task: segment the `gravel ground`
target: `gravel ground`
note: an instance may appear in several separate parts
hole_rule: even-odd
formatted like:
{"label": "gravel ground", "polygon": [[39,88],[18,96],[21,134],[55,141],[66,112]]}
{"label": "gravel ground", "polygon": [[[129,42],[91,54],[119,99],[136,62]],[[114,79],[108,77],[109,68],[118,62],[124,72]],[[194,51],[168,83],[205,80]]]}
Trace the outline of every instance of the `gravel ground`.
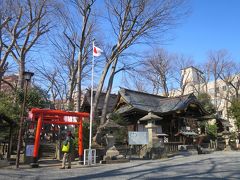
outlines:
{"label": "gravel ground", "polygon": [[42,180],[51,179],[70,179],[74,180],[83,179],[112,179],[116,180],[133,179],[185,179],[209,179],[213,180],[220,179],[240,179],[240,152],[223,152],[215,152],[211,154],[204,155],[182,156],[177,156],[169,159],[153,160],[136,160],[128,163],[101,165],[100,164],[92,167],[81,166],[73,163],[72,169],[68,169],[60,170],[60,163],[46,163],[37,168],[32,169],[27,165],[21,166],[18,170],[14,169],[14,166],[0,169],[0,179],[44,179]]}

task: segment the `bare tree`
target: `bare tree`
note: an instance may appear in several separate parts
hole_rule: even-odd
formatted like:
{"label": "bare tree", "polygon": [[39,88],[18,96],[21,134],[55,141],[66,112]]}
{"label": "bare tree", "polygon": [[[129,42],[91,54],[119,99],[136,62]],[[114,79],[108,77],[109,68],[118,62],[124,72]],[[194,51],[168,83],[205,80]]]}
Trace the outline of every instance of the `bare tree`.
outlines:
{"label": "bare tree", "polygon": [[[65,100],[67,104],[68,110],[73,110],[74,106],[75,99],[74,94],[77,84],[77,78],[79,55],[79,36],[77,36],[77,31],[74,31],[71,35],[64,32],[64,36],[59,35],[61,36],[58,41],[54,41],[53,43],[55,47],[56,51],[56,53],[54,56],[55,61],[56,65],[55,68],[57,68],[59,73],[61,73],[62,77],[65,78],[64,82],[66,82],[66,93],[64,97]],[[85,47],[85,54],[81,62],[81,74],[81,81],[89,75],[90,69],[89,64],[90,66],[89,59],[89,54],[91,51],[90,40],[89,38],[88,42]],[[81,97],[81,92],[80,95]]]}
{"label": "bare tree", "polygon": [[76,110],[79,112],[80,111],[81,99],[82,84],[83,72],[84,67],[87,63],[87,62],[89,55],[89,48],[91,48],[92,34],[93,26],[93,22],[90,21],[91,9],[95,1],[96,0],[72,0],[72,1],[75,5],[78,11],[81,15],[82,21],[82,27],[80,33],[79,31],[80,36],[79,47],[78,57],[77,66],[77,106]]}
{"label": "bare tree", "polygon": [[138,42],[145,42],[151,38],[156,37],[160,37],[181,17],[187,12],[182,8],[185,1],[180,0],[175,1],[163,0],[159,1],[129,0],[121,0],[117,3],[111,0],[107,0],[106,4],[108,11],[109,18],[108,19],[110,23],[113,30],[116,44],[114,45],[110,54],[107,58],[107,62],[100,79],[99,86],[96,93],[93,110],[93,114],[95,114],[99,96],[104,83],[105,77],[111,66],[110,76],[107,87],[107,91],[103,110],[101,119],[101,123],[104,123],[106,114],[106,110],[108,103],[109,97],[112,87],[115,74],[118,70],[117,67],[119,58],[123,52],[131,46]]}
{"label": "bare tree", "polygon": [[143,61],[143,65],[141,73],[146,79],[152,83],[153,87],[153,93],[155,94],[159,94],[161,89],[161,93],[164,96],[168,97],[169,95],[169,86],[168,88],[169,83],[167,83],[171,80],[173,72],[172,71],[173,67],[172,63],[174,56],[168,53],[166,50],[162,49],[157,49],[154,54],[147,58]]}
{"label": "bare tree", "polygon": [[178,85],[177,89],[179,89],[181,95],[184,95],[187,87],[192,85],[188,81],[190,77],[190,73],[186,70],[188,67],[194,66],[194,62],[192,58],[181,54],[182,55],[175,55],[172,64],[173,68],[172,73],[173,71],[173,75],[174,83],[175,81]]}
{"label": "bare tree", "polygon": [[14,7],[11,12],[14,15],[6,26],[6,37],[9,41],[14,42],[10,45],[5,47],[11,48],[11,54],[13,58],[17,63],[19,67],[19,74],[18,87],[23,89],[23,73],[25,70],[26,59],[29,52],[37,42],[42,35],[49,31],[50,27],[50,22],[47,18],[49,11],[49,6],[50,8],[49,1],[44,0],[38,1],[26,0],[22,1],[15,0],[11,1]]}
{"label": "bare tree", "polygon": [[124,73],[125,77],[124,75],[124,80],[125,86],[129,88],[130,89],[134,89],[140,92],[147,92],[147,88],[146,88],[148,84],[149,83],[145,83],[147,82],[143,80],[145,79],[141,76],[143,74],[137,70],[135,71],[130,71],[127,75],[126,77],[126,73]]}
{"label": "bare tree", "polygon": [[59,107],[60,105],[60,109],[65,109],[66,99],[67,90],[66,79],[62,73],[62,71],[60,70],[58,65],[55,65],[55,67],[49,67],[42,63],[43,64],[39,64],[36,66],[33,65],[35,69],[36,74],[38,78],[37,82],[38,81],[40,83],[44,83],[46,90],[47,94],[49,94],[51,95],[51,99],[56,109],[57,104]]}
{"label": "bare tree", "polygon": [[[90,70],[88,67],[89,63],[89,55],[92,49],[91,43],[92,41],[93,19],[90,19],[91,6],[92,7],[95,0],[72,0],[69,2],[64,2],[57,12],[57,17],[59,21],[58,25],[59,29],[54,35],[50,37],[52,43],[54,47],[53,60],[55,65],[54,68],[50,69],[50,73],[41,70],[43,78],[47,78],[50,85],[54,82],[54,86],[50,86],[52,91],[56,92],[56,96],[58,97],[60,93],[54,90],[57,90],[56,85],[58,85],[60,89],[64,89],[65,94],[60,95],[62,100],[68,110],[74,110],[75,100],[76,97],[77,106],[75,110],[80,111],[81,98],[82,80],[87,77]],[[50,77],[48,76],[56,73],[57,79],[53,76]],[[48,74],[44,74],[44,72]]]}
{"label": "bare tree", "polygon": [[66,93],[64,96],[64,98],[67,103],[68,110],[73,110],[72,108],[74,103],[73,98],[74,91],[76,86],[77,63],[77,57],[76,59],[77,51],[77,43],[78,39],[76,33],[73,33],[72,36],[66,34],[66,32],[62,32],[64,33],[59,35],[58,42],[57,40],[52,43],[54,44],[56,51],[55,50],[56,54],[55,53],[54,58],[56,62],[56,68],[58,68],[58,72],[61,72],[63,78],[64,76],[64,82],[66,82]]}
{"label": "bare tree", "polygon": [[[13,13],[11,13],[16,8],[12,5],[12,1],[2,1],[1,3],[0,16],[0,88],[1,90],[1,86],[2,78],[8,67],[8,63],[7,60],[16,41],[19,36],[22,32],[24,28],[18,28],[21,19],[23,14],[23,12],[22,8],[19,9],[15,11],[17,11],[17,15]],[[6,29],[10,30],[11,34],[11,37],[8,36],[8,33]]]}
{"label": "bare tree", "polygon": [[214,83],[214,101],[215,107],[218,111],[218,109],[220,105],[218,101],[219,98],[218,97],[219,89],[217,81],[220,79],[220,75],[221,75],[224,69],[226,64],[230,59],[229,53],[225,50],[219,50],[217,51],[210,51],[208,55],[208,60],[207,64],[208,64],[211,76],[212,79]]}
{"label": "bare tree", "polygon": [[227,91],[228,93],[226,97],[226,101],[227,99],[230,103],[231,102],[233,98],[230,97],[233,97],[238,99],[240,97],[239,93],[240,87],[240,72],[239,67],[240,69],[240,64],[235,63],[235,62],[230,60],[230,61],[224,63],[224,68],[220,75],[220,79],[224,81],[222,82],[225,82]]}

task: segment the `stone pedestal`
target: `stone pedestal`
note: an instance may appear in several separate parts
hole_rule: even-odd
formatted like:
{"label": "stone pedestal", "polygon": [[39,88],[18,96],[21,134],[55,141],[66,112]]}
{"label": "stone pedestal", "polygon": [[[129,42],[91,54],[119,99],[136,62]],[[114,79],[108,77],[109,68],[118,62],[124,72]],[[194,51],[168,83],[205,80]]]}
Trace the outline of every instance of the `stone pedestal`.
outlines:
{"label": "stone pedestal", "polygon": [[117,150],[115,146],[114,146],[110,148],[109,148],[106,153],[106,156],[104,156],[104,160],[108,159],[112,159],[113,157],[117,157],[119,155],[119,151]]}
{"label": "stone pedestal", "polygon": [[149,119],[147,126],[146,124],[145,128],[148,129],[148,141],[149,139],[147,147],[146,158],[148,158],[152,159],[153,155],[153,148],[158,145],[160,145],[158,139],[158,138],[155,133],[155,130],[154,129],[158,128],[157,127],[154,123],[154,121],[150,120]]}
{"label": "stone pedestal", "polygon": [[110,148],[109,148],[106,153],[106,154],[103,159],[104,160],[100,162],[103,164],[119,163],[124,162],[129,162],[128,158],[127,160],[122,154],[121,156],[118,150],[117,150],[115,146],[114,146]]}
{"label": "stone pedestal", "polygon": [[148,123],[145,127],[147,130],[148,128],[148,141],[149,139],[148,144],[148,148],[152,148],[153,147],[153,143],[155,138],[154,136],[155,136],[154,130],[152,130],[157,128],[157,126],[152,122],[154,121],[148,121]]}

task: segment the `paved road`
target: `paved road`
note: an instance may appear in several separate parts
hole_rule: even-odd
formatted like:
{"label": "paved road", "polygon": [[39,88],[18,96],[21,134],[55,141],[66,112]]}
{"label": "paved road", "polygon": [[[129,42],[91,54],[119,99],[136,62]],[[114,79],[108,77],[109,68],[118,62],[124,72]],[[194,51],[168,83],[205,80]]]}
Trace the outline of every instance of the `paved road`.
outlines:
{"label": "paved road", "polygon": [[120,180],[129,179],[172,179],[176,180],[182,179],[186,180],[191,179],[191,180],[204,179],[214,180],[219,179],[240,179],[240,152],[217,152],[207,155],[197,155],[185,157],[181,156],[170,158],[172,159],[154,160],[150,160],[132,161],[128,163],[105,165],[98,165],[94,167],[84,167],[77,165],[73,165],[72,169],[59,170],[59,164],[49,164],[36,169],[32,169],[27,166],[22,166],[18,171],[13,168],[9,168],[0,169],[0,179],[45,179],[70,179],[74,180],[81,179],[115,179],[113,180],[122,179]]}

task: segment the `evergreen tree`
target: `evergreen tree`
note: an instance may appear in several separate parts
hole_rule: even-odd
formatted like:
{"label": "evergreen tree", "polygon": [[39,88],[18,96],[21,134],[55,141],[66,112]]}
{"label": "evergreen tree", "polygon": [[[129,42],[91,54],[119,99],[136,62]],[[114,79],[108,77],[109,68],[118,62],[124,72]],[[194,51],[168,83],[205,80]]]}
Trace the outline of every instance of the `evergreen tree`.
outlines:
{"label": "evergreen tree", "polygon": [[197,98],[201,104],[202,104],[204,108],[208,113],[212,114],[216,112],[216,110],[213,104],[212,104],[210,95],[206,93],[200,93],[197,97]]}
{"label": "evergreen tree", "polygon": [[229,112],[230,116],[234,118],[235,119],[235,123],[238,129],[239,132],[240,126],[240,100],[238,99],[234,99],[232,102],[230,107],[229,108]]}

